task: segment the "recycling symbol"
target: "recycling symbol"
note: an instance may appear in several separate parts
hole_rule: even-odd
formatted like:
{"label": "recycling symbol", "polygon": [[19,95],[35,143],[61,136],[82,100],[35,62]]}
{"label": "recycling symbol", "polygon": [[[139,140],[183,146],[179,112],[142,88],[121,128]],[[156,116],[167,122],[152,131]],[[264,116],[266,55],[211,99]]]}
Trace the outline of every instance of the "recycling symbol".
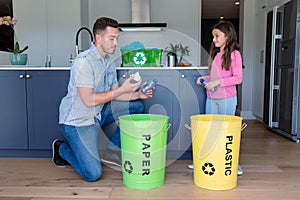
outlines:
{"label": "recycling symbol", "polygon": [[133,58],[133,62],[137,65],[142,65],[146,63],[147,59],[144,53],[142,52],[137,52]]}
{"label": "recycling symbol", "polygon": [[211,176],[215,173],[215,169],[212,163],[205,163],[202,167],[202,171],[207,175]]}
{"label": "recycling symbol", "polygon": [[125,161],[124,164],[124,170],[129,174],[131,174],[133,170],[133,167],[130,161]]}

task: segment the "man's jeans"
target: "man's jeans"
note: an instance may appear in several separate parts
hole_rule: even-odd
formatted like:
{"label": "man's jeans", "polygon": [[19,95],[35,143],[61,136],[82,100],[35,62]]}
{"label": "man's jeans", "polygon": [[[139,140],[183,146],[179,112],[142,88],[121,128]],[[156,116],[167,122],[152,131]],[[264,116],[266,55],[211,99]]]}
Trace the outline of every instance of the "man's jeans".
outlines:
{"label": "man's jeans", "polygon": [[[78,127],[61,124],[60,126],[62,130],[67,141],[67,143],[62,144],[59,149],[59,153],[61,157],[69,162],[78,174],[84,178],[85,180],[90,182],[98,180],[102,175],[102,168],[100,158],[98,151],[98,135],[100,130],[103,125],[109,124],[117,120],[119,116],[127,114],[138,114],[143,112],[144,107],[142,101],[136,100],[138,101],[113,101],[105,104],[101,113],[102,120],[94,120],[97,122],[93,125],[81,127]],[[108,148],[115,150],[120,148],[120,131],[118,127],[112,137]]]}

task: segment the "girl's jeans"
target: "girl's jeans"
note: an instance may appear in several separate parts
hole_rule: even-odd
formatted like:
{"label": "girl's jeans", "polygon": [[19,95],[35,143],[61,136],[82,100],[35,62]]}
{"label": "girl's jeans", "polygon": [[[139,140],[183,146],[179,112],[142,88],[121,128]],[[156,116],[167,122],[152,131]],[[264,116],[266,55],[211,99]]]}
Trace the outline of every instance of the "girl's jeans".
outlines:
{"label": "girl's jeans", "polygon": [[[143,112],[144,107],[142,102],[137,100],[138,101],[113,101],[105,104],[101,113],[101,121],[96,119],[95,120],[95,124],[90,126],[78,127],[68,125],[60,124],[62,131],[67,142],[62,144],[59,149],[59,153],[62,158],[68,161],[79,175],[82,176],[85,180],[90,182],[98,180],[102,175],[102,168],[98,151],[98,136],[100,129],[103,125],[109,124],[117,120],[119,116],[127,114],[138,114]],[[118,127],[112,137],[108,148],[115,150],[119,150],[120,146],[120,131]]]}
{"label": "girl's jeans", "polygon": [[235,115],[236,108],[237,102],[237,97],[236,95],[230,98],[217,99],[207,98],[206,103],[206,114],[218,114],[231,115]]}

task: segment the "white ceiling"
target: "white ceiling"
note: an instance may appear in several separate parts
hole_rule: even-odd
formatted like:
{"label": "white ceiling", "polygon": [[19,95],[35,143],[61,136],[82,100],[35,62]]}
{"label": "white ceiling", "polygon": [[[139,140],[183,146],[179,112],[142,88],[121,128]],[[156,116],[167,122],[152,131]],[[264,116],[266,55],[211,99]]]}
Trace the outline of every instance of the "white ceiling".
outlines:
{"label": "white ceiling", "polygon": [[202,18],[207,19],[217,19],[221,17],[219,16],[224,16],[225,20],[227,18],[239,18],[239,6],[236,6],[234,3],[238,0],[202,0]]}

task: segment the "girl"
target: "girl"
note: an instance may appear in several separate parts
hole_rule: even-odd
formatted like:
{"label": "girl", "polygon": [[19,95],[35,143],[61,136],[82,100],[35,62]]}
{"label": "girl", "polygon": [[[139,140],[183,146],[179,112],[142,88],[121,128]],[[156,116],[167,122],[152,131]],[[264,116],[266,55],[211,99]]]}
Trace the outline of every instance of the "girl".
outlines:
{"label": "girl", "polygon": [[[206,110],[206,114],[218,114],[235,115],[236,105],[237,105],[236,86],[242,82],[242,57],[241,57],[239,44],[237,42],[237,35],[234,27],[231,22],[225,21],[221,21],[213,27],[212,30],[213,40],[211,44],[210,51],[210,56],[208,66],[208,75],[203,77],[199,77],[196,82],[199,85],[203,84],[199,79],[204,79],[207,91]],[[240,165],[238,169],[238,173],[240,176],[243,172]],[[188,166],[191,169],[193,169],[193,163]]]}

